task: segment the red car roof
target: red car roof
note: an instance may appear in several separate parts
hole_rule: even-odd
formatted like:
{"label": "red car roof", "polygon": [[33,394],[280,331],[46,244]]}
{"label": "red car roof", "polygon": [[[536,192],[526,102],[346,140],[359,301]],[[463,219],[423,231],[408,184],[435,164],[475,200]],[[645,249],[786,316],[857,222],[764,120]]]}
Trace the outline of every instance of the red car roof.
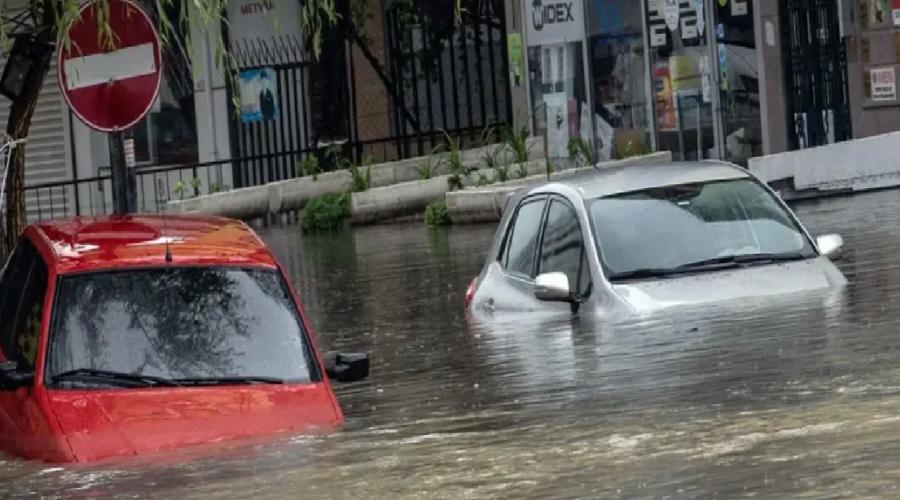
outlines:
{"label": "red car roof", "polygon": [[205,265],[225,264],[276,267],[275,260],[260,238],[245,224],[239,221],[209,216],[166,216],[147,215],[143,216],[117,216],[94,218],[76,218],[38,223],[26,230],[38,247],[45,246],[43,253],[60,274],[113,268],[158,266],[165,265],[166,244],[168,240],[174,265],[196,264]]}

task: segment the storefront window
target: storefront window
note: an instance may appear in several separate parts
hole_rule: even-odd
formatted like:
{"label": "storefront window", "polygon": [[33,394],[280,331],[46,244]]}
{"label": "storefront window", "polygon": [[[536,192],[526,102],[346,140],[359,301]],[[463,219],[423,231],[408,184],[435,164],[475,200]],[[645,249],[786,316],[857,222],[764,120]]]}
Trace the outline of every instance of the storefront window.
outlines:
{"label": "storefront window", "polygon": [[751,157],[762,154],[758,70],[752,0],[647,0],[647,37],[649,42],[653,100],[658,149],[671,151],[675,159],[686,160],[720,158],[745,165]]}
{"label": "storefront window", "polygon": [[701,0],[682,2],[675,0],[647,0],[647,21],[653,96],[655,107],[654,117],[656,121],[658,150],[670,150],[676,160],[695,160],[716,157],[715,129],[713,124],[710,49],[708,44],[705,2]]}
{"label": "storefront window", "polygon": [[640,4],[631,0],[590,0],[588,4],[589,54],[589,64],[592,80],[593,109],[600,159],[620,158],[648,152],[650,148],[650,109],[647,102],[647,79],[643,34],[642,10]]}
{"label": "storefront window", "polygon": [[588,144],[592,143],[592,129],[590,111],[587,105],[584,63],[584,27],[583,6],[580,0],[561,4],[539,0],[522,2],[526,8],[526,37],[531,95],[531,102],[535,133],[546,136],[548,157],[552,159],[569,159],[569,145],[572,140],[582,140]]}
{"label": "storefront window", "polygon": [[760,112],[759,78],[754,26],[753,5],[751,0],[733,0],[723,5],[715,3],[716,17],[718,22],[716,35],[718,48],[720,80],[720,96],[724,138],[725,142],[724,147],[725,159],[745,166],[750,158],[763,154]]}
{"label": "storefront window", "polygon": [[546,134],[549,158],[568,158],[568,144],[572,138],[581,138],[586,141],[590,141],[590,121],[587,113],[582,53],[582,43],[555,44],[529,48],[534,126],[537,133]]}

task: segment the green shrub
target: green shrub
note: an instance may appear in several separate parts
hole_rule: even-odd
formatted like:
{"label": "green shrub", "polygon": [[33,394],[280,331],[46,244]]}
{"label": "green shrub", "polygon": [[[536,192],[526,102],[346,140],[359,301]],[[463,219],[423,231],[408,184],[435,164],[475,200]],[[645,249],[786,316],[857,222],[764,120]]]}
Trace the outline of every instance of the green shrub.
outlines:
{"label": "green shrub", "polygon": [[512,153],[515,163],[525,163],[529,161],[530,153],[527,141],[529,132],[527,127],[523,127],[517,131],[510,127],[504,128],[504,138],[507,146]]}
{"label": "green shrub", "polygon": [[443,145],[437,145],[430,151],[429,156],[425,159],[425,163],[416,168],[419,175],[420,180],[427,180],[433,178],[443,161],[443,159],[437,156],[443,150]]}
{"label": "green shrub", "polygon": [[527,163],[519,163],[518,166],[517,173],[519,177],[519,178],[523,178],[523,179],[529,176],[528,167]]}
{"label": "green shrub", "polygon": [[316,181],[321,170],[318,157],[313,154],[308,155],[297,164],[297,177],[310,176]]}
{"label": "green shrub", "polygon": [[359,166],[348,161],[348,169],[351,176],[351,183],[349,189],[350,192],[360,192],[367,191],[371,186],[371,165],[374,161],[371,156],[367,156]]}
{"label": "green shrub", "polygon": [[593,147],[586,141],[580,137],[574,137],[569,140],[568,147],[569,156],[575,160],[577,166],[582,167],[595,165],[595,157]]}
{"label": "green shrub", "polygon": [[425,211],[425,223],[430,227],[434,227],[451,224],[451,222],[447,208],[445,198],[440,198],[428,204]]}
{"label": "green shrub", "polygon": [[180,200],[184,200],[184,195],[186,191],[186,186],[183,180],[179,180],[175,185],[172,191]]}
{"label": "green shrub", "polygon": [[642,141],[632,139],[623,144],[615,143],[613,146],[612,159],[617,160],[627,159],[631,157],[645,155],[651,152],[648,146]]}
{"label": "green shrub", "polygon": [[197,197],[201,195],[202,181],[196,176],[191,179],[191,186],[193,190],[193,197]]}
{"label": "green shrub", "polygon": [[350,195],[346,193],[342,194],[329,194],[310,199],[305,206],[301,214],[301,229],[305,232],[316,232],[333,230],[342,228],[344,224],[345,219],[350,216]]}
{"label": "green shrub", "polygon": [[352,162],[344,155],[343,148],[339,145],[333,145],[328,147],[325,151],[326,167],[329,162],[332,170],[342,170],[352,168]]}
{"label": "green shrub", "polygon": [[463,160],[461,148],[459,140],[452,137],[444,130],[445,137],[447,144],[447,155],[446,160],[449,172],[448,185],[449,190],[461,190],[464,186],[464,180],[468,178],[473,170],[465,165]]}

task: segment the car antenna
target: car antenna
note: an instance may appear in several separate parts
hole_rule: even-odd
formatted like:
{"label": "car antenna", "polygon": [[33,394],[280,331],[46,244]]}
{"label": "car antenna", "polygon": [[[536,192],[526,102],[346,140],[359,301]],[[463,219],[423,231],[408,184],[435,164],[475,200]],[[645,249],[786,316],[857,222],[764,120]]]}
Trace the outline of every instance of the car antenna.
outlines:
{"label": "car antenna", "polygon": [[164,183],[162,179],[158,179],[157,186],[159,199],[162,204],[161,212],[163,221],[163,239],[165,246],[165,263],[172,263],[173,259],[168,237],[167,224],[166,209],[168,201],[167,191]]}

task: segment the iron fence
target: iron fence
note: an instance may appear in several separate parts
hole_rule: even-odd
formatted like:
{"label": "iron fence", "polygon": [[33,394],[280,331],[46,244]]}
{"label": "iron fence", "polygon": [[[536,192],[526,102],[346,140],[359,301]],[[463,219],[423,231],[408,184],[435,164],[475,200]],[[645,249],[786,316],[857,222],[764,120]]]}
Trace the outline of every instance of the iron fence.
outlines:
{"label": "iron fence", "polygon": [[[509,88],[504,9],[500,0],[467,0],[462,23],[438,13],[453,2],[415,0],[393,3],[384,13],[384,48],[356,34],[330,33],[333,52],[339,60],[324,70],[308,59],[301,39],[281,33],[265,39],[235,41],[229,46],[238,78],[228,81],[231,158],[212,162],[138,168],[136,174],[139,212],[156,212],[162,208],[157,192],[157,183],[165,185],[165,199],[175,200],[285,180],[301,175],[301,163],[314,155],[325,172],[335,165],[325,160],[325,151],[337,146],[342,156],[359,165],[369,158],[381,163],[427,155],[434,145],[445,142],[444,132],[460,140],[462,146],[480,142],[481,132],[491,125],[511,123],[512,107]],[[31,220],[78,215],[105,215],[113,210],[109,172],[99,168],[95,177],[27,186],[26,199]],[[314,102],[323,90],[350,94],[344,99],[334,99],[344,108],[333,110],[337,120],[347,124],[347,137],[335,140],[322,127],[323,107]],[[268,116],[251,118],[243,107],[244,97],[264,96],[244,79],[265,72],[267,89],[271,92]],[[359,111],[365,105],[383,108],[384,126],[376,119],[360,134]],[[413,9],[411,18],[399,10],[401,4]],[[365,57],[353,58],[355,50]],[[337,67],[339,75],[329,73]]]}

